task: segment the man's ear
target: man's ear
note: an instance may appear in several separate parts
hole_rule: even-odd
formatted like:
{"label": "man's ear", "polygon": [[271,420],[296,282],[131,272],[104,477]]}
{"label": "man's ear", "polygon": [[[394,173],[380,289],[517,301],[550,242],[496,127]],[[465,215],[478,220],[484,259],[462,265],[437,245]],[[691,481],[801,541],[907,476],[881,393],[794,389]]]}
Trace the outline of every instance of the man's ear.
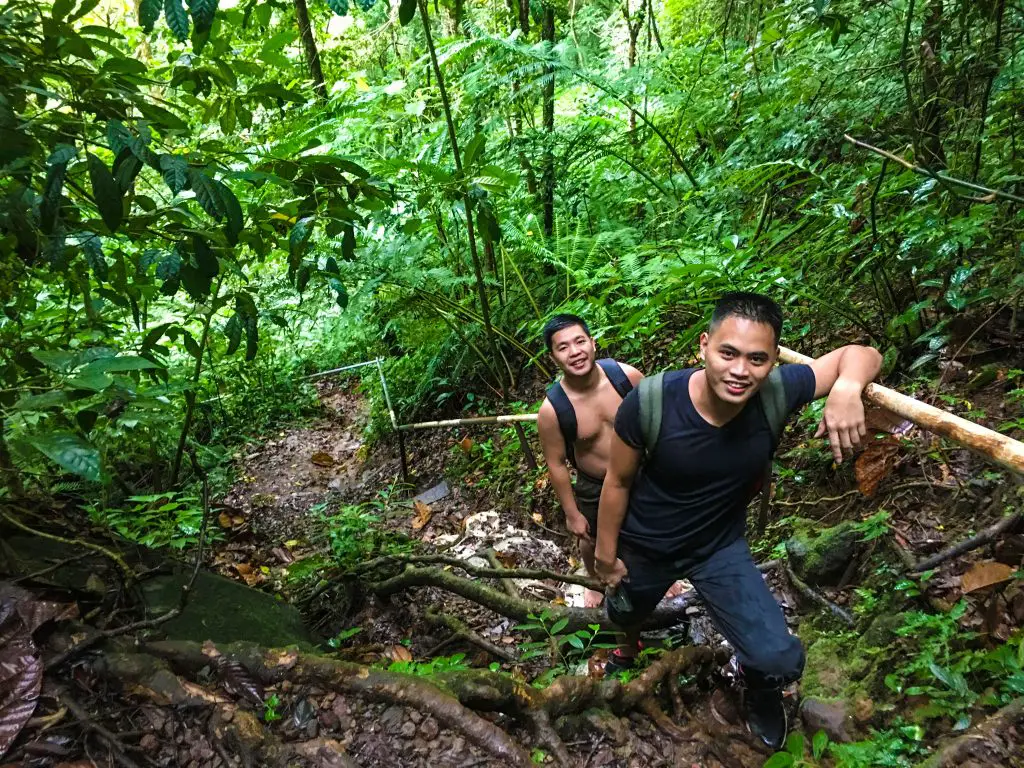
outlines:
{"label": "man's ear", "polygon": [[706,332],[702,332],[699,339],[699,356],[701,360],[706,360],[706,348],[708,344],[709,338],[709,334]]}

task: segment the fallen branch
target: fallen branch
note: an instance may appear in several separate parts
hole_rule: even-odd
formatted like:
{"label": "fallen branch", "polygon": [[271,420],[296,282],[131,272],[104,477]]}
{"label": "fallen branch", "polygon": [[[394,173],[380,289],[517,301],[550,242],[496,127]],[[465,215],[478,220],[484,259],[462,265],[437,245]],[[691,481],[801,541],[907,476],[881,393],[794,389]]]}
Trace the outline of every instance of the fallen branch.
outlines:
{"label": "fallen branch", "polygon": [[[506,578],[502,578],[499,583],[507,593],[514,597],[519,597],[521,596],[512,579]],[[487,558],[493,569],[498,570],[504,570],[504,566],[498,560],[496,551],[491,547],[487,552]]]}
{"label": "fallen branch", "polygon": [[[1024,198],[1008,192],[987,187],[950,176],[942,172],[931,171],[911,163],[899,156],[856,139],[844,133],[844,139],[857,147],[866,149],[892,161],[913,172],[946,183],[980,192],[993,197],[997,197],[1014,202],[1024,203]],[[991,199],[979,198],[977,202],[991,202]]]}
{"label": "fallen branch", "polygon": [[785,569],[786,575],[791,583],[798,592],[811,602],[826,610],[827,610],[850,626],[853,626],[854,620],[851,614],[847,611],[822,595],[807,584],[796,575],[788,565]]}
{"label": "fallen branch", "polygon": [[[436,612],[429,608],[425,613],[425,618],[435,625],[446,627],[453,635],[443,642],[444,646],[450,642],[460,640],[468,642],[497,657],[507,662],[515,662],[515,657],[503,648],[485,639],[478,633],[469,628],[463,621],[451,615]],[[432,656],[442,646],[438,645],[428,655]]]}
{"label": "fallen branch", "polygon": [[935,568],[942,563],[990,543],[1004,534],[1012,531],[1024,522],[1024,513],[1016,513],[1007,516],[977,534],[915,564],[911,569],[911,573],[918,573]]}
{"label": "fallen branch", "polygon": [[67,691],[62,689],[58,693],[59,698],[79,723],[87,730],[95,734],[107,747],[117,763],[125,768],[140,768],[138,764],[126,755],[124,749],[116,735],[94,721],[87,711],[71,697]]}
{"label": "fallen branch", "polygon": [[472,565],[466,560],[446,555],[430,554],[428,555],[396,555],[377,558],[359,566],[354,573],[359,574],[369,573],[381,567],[398,564],[425,564],[446,565],[458,568],[473,576],[481,578],[550,580],[579,585],[602,591],[604,586],[596,579],[574,574],[565,574],[544,569],[524,568],[481,567]]}

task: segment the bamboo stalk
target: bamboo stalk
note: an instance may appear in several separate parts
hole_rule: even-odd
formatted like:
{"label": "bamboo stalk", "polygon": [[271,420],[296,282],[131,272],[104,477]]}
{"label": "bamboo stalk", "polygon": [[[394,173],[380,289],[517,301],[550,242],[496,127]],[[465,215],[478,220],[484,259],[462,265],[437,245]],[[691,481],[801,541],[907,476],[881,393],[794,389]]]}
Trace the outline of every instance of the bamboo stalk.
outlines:
{"label": "bamboo stalk", "polygon": [[433,428],[451,427],[464,425],[497,424],[517,422],[535,422],[537,418],[537,413],[519,414],[454,419],[438,421],[431,421],[400,425],[398,429],[402,431],[408,431]]}
{"label": "bamboo stalk", "polygon": [[[1003,467],[1017,473],[1024,474],[1024,443],[970,421],[872,382],[864,391],[864,396],[869,402],[882,407],[912,422],[919,427],[956,442]],[[789,363],[811,363],[814,359],[780,346],[780,360]]]}

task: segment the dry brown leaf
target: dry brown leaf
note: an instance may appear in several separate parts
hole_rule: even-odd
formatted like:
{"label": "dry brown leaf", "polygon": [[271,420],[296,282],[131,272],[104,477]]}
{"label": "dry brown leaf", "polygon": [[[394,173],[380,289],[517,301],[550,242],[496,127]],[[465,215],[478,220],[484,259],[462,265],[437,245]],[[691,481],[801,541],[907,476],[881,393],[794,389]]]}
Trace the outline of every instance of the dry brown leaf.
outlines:
{"label": "dry brown leaf", "polygon": [[1015,569],[1011,566],[1002,563],[991,561],[977,562],[969,571],[962,576],[961,583],[962,589],[965,594],[1009,580],[1015,574]]}
{"label": "dry brown leaf", "polygon": [[542,514],[538,512],[534,512],[536,513],[532,513],[531,517],[535,523],[539,525],[543,525],[544,519]]}
{"label": "dry brown leaf", "polygon": [[416,531],[420,530],[427,525],[432,517],[433,512],[430,506],[420,501],[414,501],[414,508],[416,515],[412,523],[412,529]]}
{"label": "dry brown leaf", "polygon": [[221,527],[226,529],[232,527],[232,516],[225,512],[221,512],[218,516],[218,522]]}
{"label": "dry brown leaf", "polygon": [[246,563],[235,563],[234,567],[239,574],[244,576],[253,573],[253,567]]}
{"label": "dry brown leaf", "polygon": [[330,454],[321,451],[315,453],[311,456],[310,461],[318,466],[325,467],[330,467],[335,465],[336,461]]}
{"label": "dry brown leaf", "polygon": [[888,476],[898,462],[899,444],[892,440],[877,440],[870,443],[863,453],[856,459],[854,467],[859,490],[865,496],[871,496],[883,479]]}
{"label": "dry brown leaf", "polygon": [[495,557],[504,568],[513,568],[517,566],[518,562],[518,558],[514,552],[503,552],[495,551]]}
{"label": "dry brown leaf", "polygon": [[473,440],[467,436],[462,439],[458,444],[459,448],[464,452],[462,453],[468,454],[472,448],[473,444]]}
{"label": "dry brown leaf", "polygon": [[413,657],[409,649],[402,645],[397,644],[391,646],[386,650],[384,655],[389,659],[393,661],[403,661],[408,662],[413,660]]}

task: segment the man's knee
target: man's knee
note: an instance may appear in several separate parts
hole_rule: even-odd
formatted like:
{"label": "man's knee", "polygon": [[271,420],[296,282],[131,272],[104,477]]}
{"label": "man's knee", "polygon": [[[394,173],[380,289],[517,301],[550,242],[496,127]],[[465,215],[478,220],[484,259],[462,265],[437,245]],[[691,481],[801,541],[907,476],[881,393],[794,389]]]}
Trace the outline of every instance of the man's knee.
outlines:
{"label": "man's knee", "polygon": [[749,649],[743,664],[749,676],[752,671],[755,676],[777,685],[783,685],[796,681],[801,677],[805,662],[805,653],[799,638],[787,633],[771,642],[762,642]]}

